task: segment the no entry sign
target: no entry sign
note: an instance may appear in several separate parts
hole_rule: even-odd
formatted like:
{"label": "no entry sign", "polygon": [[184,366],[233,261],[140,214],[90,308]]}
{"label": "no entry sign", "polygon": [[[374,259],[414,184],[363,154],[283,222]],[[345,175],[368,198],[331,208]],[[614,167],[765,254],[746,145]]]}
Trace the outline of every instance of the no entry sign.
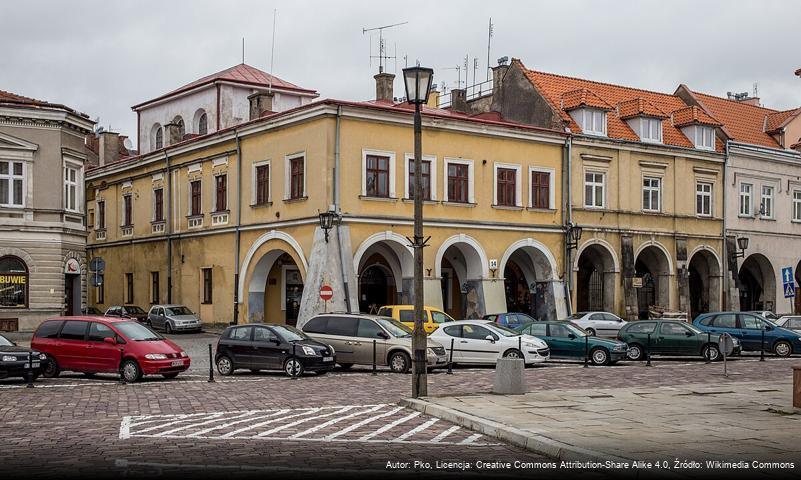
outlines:
{"label": "no entry sign", "polygon": [[321,299],[327,302],[328,301],[333,298],[333,292],[332,288],[328,285],[325,285],[321,286],[319,294]]}

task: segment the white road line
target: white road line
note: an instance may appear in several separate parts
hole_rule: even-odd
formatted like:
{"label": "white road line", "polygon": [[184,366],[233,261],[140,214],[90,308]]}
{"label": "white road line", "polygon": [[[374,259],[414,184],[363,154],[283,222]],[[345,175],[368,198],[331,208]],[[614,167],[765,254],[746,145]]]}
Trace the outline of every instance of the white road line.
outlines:
{"label": "white road line", "polygon": [[468,437],[464,440],[458,443],[464,445],[473,443],[473,442],[478,439],[483,435],[481,434],[476,433]]}
{"label": "white road line", "polygon": [[[215,418],[198,423],[193,423],[162,432],[156,434],[159,436],[163,436],[167,435],[172,434],[179,431],[200,426],[219,422],[226,412],[220,412],[222,413],[216,414]],[[246,413],[234,416],[228,418],[233,419],[237,419],[248,415],[252,415],[253,412],[246,412]],[[226,420],[224,417],[222,420]]]}
{"label": "white road line", "polygon": [[369,434],[363,436],[358,439],[361,441],[365,441],[370,439],[382,433],[387,431],[396,426],[420,415],[420,412],[415,412],[384,426],[373,432]]}
{"label": "white road line", "polygon": [[119,434],[119,439],[125,439],[130,438],[130,426],[131,416],[124,416],[121,422]]}
{"label": "white road line", "polygon": [[238,424],[246,422],[250,422],[266,418],[269,418],[284,414],[290,411],[289,409],[282,409],[284,410],[279,410],[267,415],[261,415],[247,418],[243,420],[239,420],[223,424],[209,428],[187,435],[187,438],[198,437],[207,433],[215,430],[219,430]]}
{"label": "white road line", "polygon": [[354,407],[345,407],[338,410],[331,412],[306,418],[278,427],[260,433],[255,436],[257,437],[263,437],[286,429],[305,422],[343,413],[349,410]]}
{"label": "white road line", "polygon": [[424,430],[432,425],[438,421],[438,418],[433,418],[411,430],[396,438],[395,441],[402,441]]}
{"label": "white road line", "polygon": [[295,414],[284,417],[269,420],[255,424],[236,430],[232,431],[220,436],[219,438],[229,438],[239,433],[261,427],[261,426],[292,418],[310,414],[318,412],[322,408],[311,408],[311,407],[300,413]]}
{"label": "white road line", "polygon": [[[192,418],[180,418],[180,419],[165,423],[145,428],[137,431],[136,433],[139,434],[159,429],[180,423],[186,421],[190,421],[195,419]],[[219,417],[223,413],[217,413],[213,414],[206,414],[206,417],[201,417],[201,420],[204,420]]]}
{"label": "white road line", "polygon": [[[242,436],[235,439],[255,440],[269,442],[279,441],[284,442],[290,441],[299,442],[339,443],[357,442],[381,444],[396,444],[401,443],[408,444],[431,445],[437,445],[441,446],[448,445],[460,445],[466,447],[497,445],[501,445],[501,443],[480,443],[476,442],[468,444],[463,444],[460,442],[435,442],[432,440],[407,440],[400,443],[394,439],[373,439],[362,441],[358,439],[335,439],[329,440],[325,438],[303,437],[305,438],[277,437]],[[132,434],[131,437],[171,439],[185,439],[189,437],[185,435],[174,435],[162,437],[152,434],[146,434],[142,435]],[[211,440],[228,440],[218,436],[199,436],[192,439]]]}
{"label": "white road line", "polygon": [[344,429],[324,437],[325,439],[330,440],[350,432],[366,424],[376,420],[382,418],[393,415],[405,407],[396,407],[389,411],[373,417],[368,418],[357,423],[349,426]]}
{"label": "white road line", "polygon": [[321,424],[303,431],[291,436],[291,438],[298,438],[318,431],[329,426],[344,420],[355,417],[357,416],[374,412],[386,406],[387,405],[377,405],[367,410],[359,411],[352,413],[348,415],[330,420]]}
{"label": "white road line", "polygon": [[[170,414],[158,415],[156,419],[152,416],[131,416],[131,427],[139,426],[145,424],[162,421],[169,419],[176,419],[180,418],[183,419],[201,416],[209,414],[204,412],[205,413],[181,414]],[[145,418],[148,420],[139,420]]]}
{"label": "white road line", "polygon": [[453,426],[438,435],[431,440],[432,443],[439,443],[445,438],[456,431],[460,429],[460,427],[458,426]]}

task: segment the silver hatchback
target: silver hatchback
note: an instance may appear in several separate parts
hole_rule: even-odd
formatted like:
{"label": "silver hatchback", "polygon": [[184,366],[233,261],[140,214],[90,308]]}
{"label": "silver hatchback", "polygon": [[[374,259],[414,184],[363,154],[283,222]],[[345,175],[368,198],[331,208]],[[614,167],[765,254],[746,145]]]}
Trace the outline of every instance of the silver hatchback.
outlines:
{"label": "silver hatchback", "polygon": [[147,319],[147,324],[153,328],[164,330],[167,334],[179,331],[201,331],[202,324],[199,318],[189,309],[185,305],[170,304],[165,305],[153,305],[150,309]]}

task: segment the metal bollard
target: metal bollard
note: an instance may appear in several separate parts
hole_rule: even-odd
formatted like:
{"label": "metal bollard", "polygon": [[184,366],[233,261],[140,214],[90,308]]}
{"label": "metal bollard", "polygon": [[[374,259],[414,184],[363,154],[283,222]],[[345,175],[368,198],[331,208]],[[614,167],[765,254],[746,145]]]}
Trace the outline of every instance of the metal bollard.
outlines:
{"label": "metal bollard", "polygon": [[764,354],[765,350],[764,345],[764,335],[765,333],[764,324],[761,330],[761,346],[760,357],[760,361],[765,361]]}
{"label": "metal bollard", "polygon": [[124,376],[123,367],[124,349],[120,347],[120,353],[119,372],[120,378],[119,382],[122,386],[126,384]]}
{"label": "metal bollard", "polygon": [[648,332],[647,337],[646,357],[647,359],[646,366],[648,367],[652,366],[651,363],[651,357],[650,353],[651,343],[651,334],[649,333]]}
{"label": "metal bollard", "polygon": [[297,361],[296,352],[296,343],[292,343],[292,361],[293,359],[292,368],[292,372],[291,376],[292,380],[296,380],[297,378],[297,370],[296,366],[298,359]]}
{"label": "metal bollard", "polygon": [[34,388],[33,379],[32,352],[28,352],[28,368],[26,373],[27,383],[27,388]]}
{"label": "metal bollard", "polygon": [[589,335],[585,335],[585,342],[584,363],[584,368],[588,368],[589,364],[588,365],[589,359],[588,341]]}
{"label": "metal bollard", "polygon": [[[712,348],[708,347],[706,356],[705,363],[711,363],[711,349]],[[708,336],[708,340],[707,345],[711,345],[711,333],[707,331]]]}
{"label": "metal bollard", "polygon": [[372,343],[372,349],[373,347],[372,354],[372,375],[377,375],[376,355],[377,353],[377,344],[375,338]]}
{"label": "metal bollard", "polygon": [[454,344],[454,340],[452,337],[451,342],[449,357],[449,361],[448,364],[447,374],[453,374],[452,368],[453,364],[453,354]]}
{"label": "metal bollard", "polygon": [[212,344],[210,343],[208,344],[209,356],[209,374],[208,383],[212,383],[215,382],[214,377],[213,365],[214,365],[212,348]]}
{"label": "metal bollard", "polygon": [[521,354],[524,358],[525,356],[522,347],[522,333],[518,338],[518,349]]}

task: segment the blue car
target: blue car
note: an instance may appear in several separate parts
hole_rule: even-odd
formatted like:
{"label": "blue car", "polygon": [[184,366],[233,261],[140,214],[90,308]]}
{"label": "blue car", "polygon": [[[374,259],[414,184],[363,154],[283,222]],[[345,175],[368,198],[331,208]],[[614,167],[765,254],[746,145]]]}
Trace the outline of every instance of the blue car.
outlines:
{"label": "blue car", "polygon": [[537,321],[535,318],[523,313],[499,313],[497,314],[489,314],[484,316],[483,319],[491,321],[507,328],[514,329],[526,324]]}
{"label": "blue car", "polygon": [[762,334],[764,329],[764,347],[766,351],[770,351],[781,357],[787,357],[794,353],[801,353],[801,337],[799,333],[779,326],[759,315],[747,312],[716,312],[698,315],[693,322],[694,325],[703,331],[719,334],[726,333],[739,339],[743,351],[760,351],[762,347]]}

